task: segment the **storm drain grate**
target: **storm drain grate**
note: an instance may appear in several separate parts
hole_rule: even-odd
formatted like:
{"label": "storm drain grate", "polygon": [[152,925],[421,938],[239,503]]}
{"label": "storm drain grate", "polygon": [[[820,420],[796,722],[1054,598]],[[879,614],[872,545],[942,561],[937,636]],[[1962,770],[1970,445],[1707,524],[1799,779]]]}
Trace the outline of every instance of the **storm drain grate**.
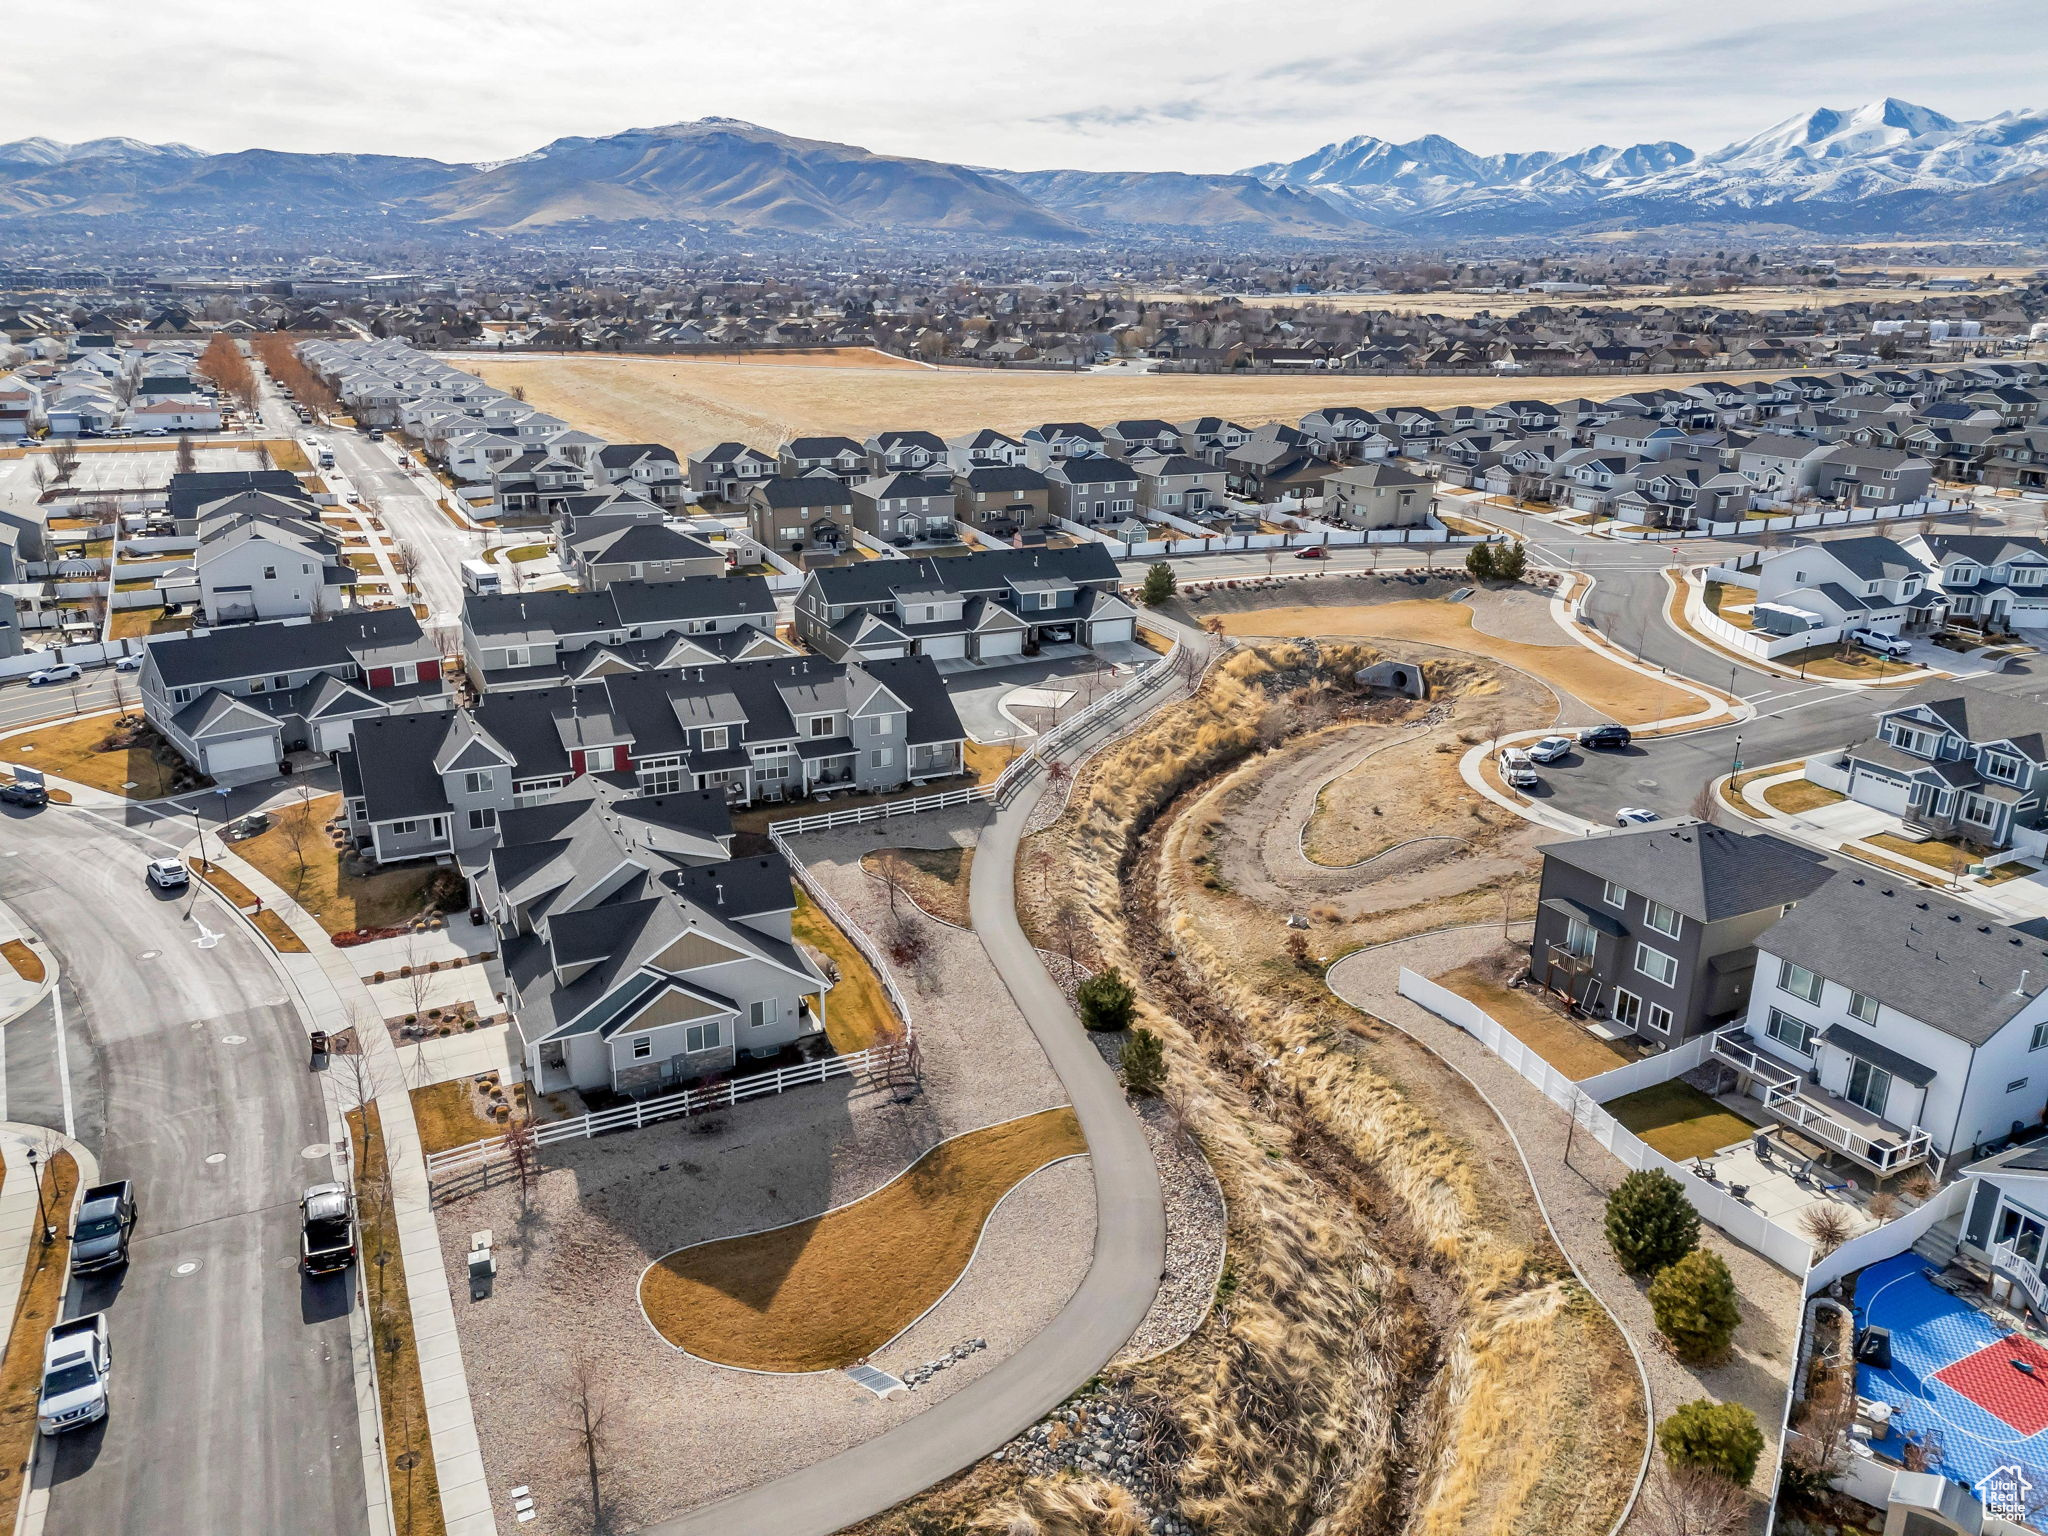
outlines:
{"label": "storm drain grate", "polygon": [[879,1398],[886,1398],[896,1393],[909,1391],[905,1383],[893,1375],[868,1365],[857,1364],[845,1368],[844,1373],[857,1384],[867,1389]]}

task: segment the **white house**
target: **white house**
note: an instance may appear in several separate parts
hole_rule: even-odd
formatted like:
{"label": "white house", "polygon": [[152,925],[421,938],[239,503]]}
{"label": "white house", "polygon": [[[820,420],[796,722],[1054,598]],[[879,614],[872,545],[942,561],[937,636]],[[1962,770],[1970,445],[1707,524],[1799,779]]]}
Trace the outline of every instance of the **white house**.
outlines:
{"label": "white house", "polygon": [[1992,922],[1983,911],[1874,871],[1860,874],[1844,871],[1799,902],[1761,936],[1748,1014],[1743,1024],[1717,1034],[1712,1050],[1771,1115],[1874,1172],[1890,1175],[1924,1162],[1952,1168],[1982,1147],[2041,1121],[2048,1091],[2048,941]]}
{"label": "white house", "polygon": [[1939,594],[1930,589],[1929,570],[1923,561],[1893,539],[1874,535],[1794,547],[1765,554],[1758,567],[1758,601],[1816,614],[1825,626],[1866,627],[1890,635],[1931,626],[1944,609]]}

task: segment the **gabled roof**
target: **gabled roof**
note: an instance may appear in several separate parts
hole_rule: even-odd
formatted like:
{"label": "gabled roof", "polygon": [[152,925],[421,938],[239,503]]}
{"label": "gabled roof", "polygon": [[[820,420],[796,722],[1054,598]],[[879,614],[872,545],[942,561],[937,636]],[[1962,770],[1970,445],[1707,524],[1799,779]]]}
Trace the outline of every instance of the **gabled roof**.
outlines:
{"label": "gabled roof", "polygon": [[307,623],[286,621],[224,627],[205,634],[162,638],[148,642],[146,655],[167,688],[184,687],[277,673],[344,666],[358,661],[366,665],[373,656],[433,655],[417,619],[407,607],[351,612]]}
{"label": "gabled roof", "polygon": [[1765,833],[1745,834],[1706,823],[1688,822],[1541,845],[1544,857],[1609,881],[1701,922],[1717,921],[1798,901],[1828,878],[1830,872],[1816,853]]}

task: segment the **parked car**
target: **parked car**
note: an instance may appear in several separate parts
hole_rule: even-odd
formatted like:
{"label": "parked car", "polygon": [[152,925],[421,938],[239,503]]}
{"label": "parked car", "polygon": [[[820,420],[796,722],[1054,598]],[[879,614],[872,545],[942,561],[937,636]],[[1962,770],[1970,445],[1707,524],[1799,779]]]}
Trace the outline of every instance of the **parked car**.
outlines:
{"label": "parked car", "polygon": [[1517,747],[1503,747],[1498,754],[1499,771],[1504,782],[1513,788],[1531,788],[1541,782],[1528,753]]}
{"label": "parked car", "polygon": [[1617,825],[1625,827],[1629,826],[1650,824],[1663,819],[1659,813],[1651,809],[1640,807],[1621,807],[1616,814]]}
{"label": "parked car", "polygon": [[30,809],[39,809],[48,804],[48,793],[43,785],[14,781],[0,785],[0,801]]}
{"label": "parked car", "polygon": [[1297,551],[1294,557],[1299,560],[1323,560],[1328,558],[1327,550],[1322,545],[1311,545]]}
{"label": "parked car", "polygon": [[140,670],[144,659],[141,655],[130,655],[121,656],[114,664],[114,670],[118,672],[132,673]]}
{"label": "parked car", "polygon": [[161,889],[182,889],[190,884],[190,872],[185,863],[177,858],[155,858],[147,863],[147,878],[151,884]]}
{"label": "parked car", "polygon": [[1541,765],[1556,761],[1569,753],[1575,744],[1570,736],[1554,734],[1542,738],[1526,749],[1530,758]]}
{"label": "parked car", "polygon": [[73,680],[83,676],[83,667],[74,663],[62,663],[38,670],[32,673],[28,679],[30,686],[44,686]]}
{"label": "parked car", "polygon": [[1630,731],[1625,727],[1615,724],[1606,724],[1587,729],[1578,733],[1577,741],[1580,746],[1594,749],[1613,750],[1630,746],[1632,739]]}
{"label": "parked car", "polygon": [[1857,628],[1847,631],[1846,638],[1856,647],[1890,659],[1899,659],[1909,656],[1912,648],[1910,642],[1900,637],[1888,635],[1866,628]]}
{"label": "parked car", "polygon": [[334,1273],[346,1268],[355,1261],[357,1253],[352,1196],[341,1183],[326,1182],[307,1187],[300,1203],[302,1214],[302,1267],[309,1274]]}
{"label": "parked car", "polygon": [[50,1437],[94,1422],[106,1416],[108,1405],[107,1381],[112,1367],[108,1324],[104,1313],[95,1313],[55,1325],[46,1336],[45,1359],[37,1411],[38,1431]]}
{"label": "parked car", "polygon": [[129,1235],[136,1220],[136,1204],[131,1183],[121,1179],[87,1188],[77,1212],[71,1238],[71,1262],[74,1273],[117,1267],[128,1262]]}

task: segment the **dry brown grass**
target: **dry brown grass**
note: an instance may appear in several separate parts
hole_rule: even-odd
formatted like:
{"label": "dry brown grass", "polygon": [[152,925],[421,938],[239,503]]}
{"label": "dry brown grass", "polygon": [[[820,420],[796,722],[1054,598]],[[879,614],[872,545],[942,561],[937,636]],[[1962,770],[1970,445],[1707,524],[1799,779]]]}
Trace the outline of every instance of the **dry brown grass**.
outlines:
{"label": "dry brown grass", "polygon": [[1744,1140],[1757,1128],[1755,1123],[1721,1106],[1716,1100],[1680,1080],[1652,1086],[1607,1102],[1603,1107],[1626,1128],[1665,1156],[1679,1162],[1707,1155]]}
{"label": "dry brown grass", "polygon": [[309,948],[279,913],[269,909],[264,909],[246,915],[264,939],[279,953],[307,953]]}
{"label": "dry brown grass", "polygon": [[[1217,413],[1251,427],[1274,419],[1295,423],[1303,413],[1336,403],[1364,406],[1490,404],[1513,398],[1553,399],[1668,385],[1666,377],[1354,378],[1233,377],[1222,375],[1087,374],[968,369],[851,369],[755,367],[649,358],[527,357],[468,361],[463,365],[502,388],[523,387],[532,404],[613,441],[663,441],[686,453],[731,438],[769,448],[798,433],[843,433],[863,439],[877,431],[912,425],[947,437],[987,426],[1014,433],[1046,421],[1157,417],[1172,420]],[[1684,382],[1768,377],[1752,372],[1684,375]]]}
{"label": "dry brown grass", "polygon": [[1481,1007],[1501,1026],[1538,1053],[1550,1065],[1576,1081],[1626,1064],[1631,1058],[1586,1032],[1582,1027],[1527,992],[1503,986],[1470,965],[1434,978],[1436,982]]}
{"label": "dry brown grass", "polygon": [[863,870],[893,886],[925,912],[957,927],[970,927],[969,884],[973,855],[972,848],[949,847],[937,849],[909,848],[883,848],[864,853],[860,860]]}
{"label": "dry brown grass", "polygon": [[794,939],[825,957],[838,979],[823,999],[827,1038],[842,1055],[903,1038],[904,1030],[872,965],[799,884],[792,924]]}
{"label": "dry brown grass", "polygon": [[44,1336],[62,1318],[68,1262],[69,1212],[78,1181],[78,1170],[70,1153],[60,1150],[48,1160],[41,1180],[57,1232],[54,1241],[44,1246],[38,1233],[31,1233],[29,1254],[0,1371],[0,1522],[12,1529],[37,1439],[36,1417],[41,1381]]}
{"label": "dry brown grass", "polygon": [[[509,1120],[490,1114],[492,1103],[473,1078],[463,1077],[410,1090],[410,1095],[417,1127],[424,1151],[431,1154],[504,1133]],[[509,1103],[513,1114],[519,1114],[527,1099],[524,1084],[513,1084]]]}
{"label": "dry brown grass", "polygon": [[[349,873],[324,827],[340,810],[340,795],[325,795],[272,811],[272,825],[255,837],[236,843],[234,850],[287,893],[331,935],[361,928],[395,926],[412,920],[426,909],[427,889],[435,874],[434,867],[404,867],[362,875]],[[303,872],[298,864],[301,851],[306,861]]]}
{"label": "dry brown grass", "polygon": [[135,799],[156,799],[173,792],[177,764],[162,762],[142,747],[96,752],[114,728],[114,713],[83,716],[5,739],[0,745],[0,753],[21,765],[114,794]]}
{"label": "dry brown grass", "polygon": [[1762,791],[1762,799],[1774,809],[1790,814],[1797,814],[1842,802],[1847,797],[1841,793],[1813,783],[1807,780],[1799,779],[1768,787]]}
{"label": "dry brown grass", "polygon": [[368,1315],[375,1346],[378,1395],[394,1523],[399,1536],[446,1536],[405,1274],[390,1193],[379,1110],[373,1102],[347,1114],[356,1177],[359,1225],[359,1272],[368,1300]]}
{"label": "dry brown grass", "polygon": [[1023,744],[1015,742],[985,743],[969,741],[963,743],[963,764],[975,784],[993,783],[1023,749]]}
{"label": "dry brown grass", "polygon": [[187,859],[189,868],[239,910],[247,911],[258,905],[258,899],[246,884],[227,871],[195,856]]}
{"label": "dry brown grass", "polygon": [[26,942],[19,940],[8,940],[0,943],[0,954],[22,980],[39,985],[45,980],[47,972],[42,960]]}
{"label": "dry brown grass", "polygon": [[1944,880],[1967,869],[1969,865],[1980,860],[1980,855],[1961,843],[1936,839],[1917,841],[1894,833],[1880,832],[1861,837],[1861,842],[1903,857],[1925,867]]}
{"label": "dry brown grass", "polygon": [[1039,1482],[1026,1485],[976,1519],[973,1530],[993,1536],[1145,1536],[1148,1526],[1131,1493],[1118,1485],[1093,1479],[1075,1479],[1057,1482]]}
{"label": "dry brown grass", "polygon": [[642,1277],[639,1294],[651,1324],[674,1345],[702,1358],[755,1370],[794,1372],[836,1369],[863,1359],[901,1332],[943,1295],[965,1269],[989,1215],[1006,1192],[1045,1164],[1087,1151],[1072,1109],[1059,1108],[962,1135],[934,1147],[896,1179],[853,1203],[797,1224],[677,1250],[651,1265]]}
{"label": "dry brown grass", "polygon": [[1358,636],[1419,641],[1503,661],[1544,680],[1624,724],[1637,725],[1698,712],[1704,706],[1693,695],[1624,667],[1583,646],[1539,646],[1489,635],[1473,627],[1470,607],[1438,601],[1409,600],[1380,604],[1333,607],[1308,606],[1255,609],[1219,615],[1226,633],[1249,636]]}
{"label": "dry brown grass", "polygon": [[157,635],[183,633],[191,627],[190,614],[168,615],[161,610],[144,607],[116,610],[110,616],[107,634],[110,640],[141,638]]}
{"label": "dry brown grass", "polygon": [[[1185,1349],[1130,1374],[1127,1390],[1160,1404],[1186,1448],[1174,1463],[1179,1512],[1205,1530],[1237,1536],[1310,1529],[1468,1533],[1603,1530],[1625,1495],[1642,1434],[1640,1393],[1619,1337],[1530,1223],[1528,1202],[1506,1197],[1439,1116],[1357,1050],[1357,1035],[1372,1029],[1280,953],[1281,915],[1203,893],[1182,876],[1181,831],[1220,815],[1235,782],[1262,771],[1254,756],[1266,700],[1289,686],[1308,660],[1299,646],[1238,651],[1212,671],[1198,699],[1170,706],[1085,768],[1068,811],[1037,851],[1080,903],[1100,959],[1140,979],[1140,1016],[1164,1038],[1182,1112],[1223,1184],[1231,1212],[1231,1265],[1217,1324]],[[1359,665],[1363,648],[1326,646],[1320,663],[1334,675]],[[1271,944],[1266,958],[1245,964],[1247,928]],[[1183,790],[1242,760],[1241,766],[1169,810]],[[1155,877],[1147,829],[1167,812]]]}

